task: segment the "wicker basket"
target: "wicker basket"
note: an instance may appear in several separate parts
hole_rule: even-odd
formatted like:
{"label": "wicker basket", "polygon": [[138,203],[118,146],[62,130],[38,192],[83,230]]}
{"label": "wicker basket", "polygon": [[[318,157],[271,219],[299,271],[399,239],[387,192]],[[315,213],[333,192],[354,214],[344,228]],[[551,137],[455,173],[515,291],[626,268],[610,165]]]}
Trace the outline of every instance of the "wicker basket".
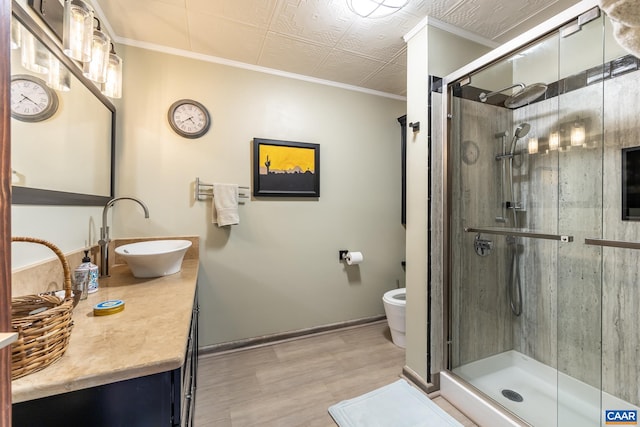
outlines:
{"label": "wicker basket", "polygon": [[39,239],[27,237],[13,237],[11,241],[37,243],[48,247],[56,254],[62,264],[64,275],[64,284],[65,296],[64,301],[54,295],[29,295],[12,298],[12,329],[19,334],[18,339],[12,345],[12,379],[16,379],[45,368],[63,356],[67,348],[73,323],[72,314],[74,303],[71,292],[71,274],[67,260],[59,248],[49,242]]}

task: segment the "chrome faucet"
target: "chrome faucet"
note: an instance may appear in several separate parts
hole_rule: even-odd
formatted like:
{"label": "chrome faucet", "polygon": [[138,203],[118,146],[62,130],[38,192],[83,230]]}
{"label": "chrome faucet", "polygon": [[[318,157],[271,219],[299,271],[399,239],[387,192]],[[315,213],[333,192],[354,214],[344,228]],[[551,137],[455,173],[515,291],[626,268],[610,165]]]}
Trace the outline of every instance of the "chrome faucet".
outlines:
{"label": "chrome faucet", "polygon": [[101,270],[101,276],[109,276],[109,245],[110,241],[109,228],[107,225],[107,214],[109,209],[119,200],[131,200],[140,204],[144,211],[145,218],[149,218],[149,212],[147,206],[139,199],[132,197],[119,197],[110,200],[106,203],[103,209],[102,220],[102,226],[100,229],[100,238],[99,242],[101,259],[100,272]]}

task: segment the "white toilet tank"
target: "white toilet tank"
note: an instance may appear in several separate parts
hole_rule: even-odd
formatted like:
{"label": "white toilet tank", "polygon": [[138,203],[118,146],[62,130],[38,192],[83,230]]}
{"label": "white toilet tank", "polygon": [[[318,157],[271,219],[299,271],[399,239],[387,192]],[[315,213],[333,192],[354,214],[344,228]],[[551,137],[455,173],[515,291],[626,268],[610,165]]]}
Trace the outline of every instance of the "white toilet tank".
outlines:
{"label": "white toilet tank", "polygon": [[386,292],[383,297],[383,301],[385,312],[390,330],[393,343],[401,348],[405,348],[405,332],[406,290],[404,287]]}

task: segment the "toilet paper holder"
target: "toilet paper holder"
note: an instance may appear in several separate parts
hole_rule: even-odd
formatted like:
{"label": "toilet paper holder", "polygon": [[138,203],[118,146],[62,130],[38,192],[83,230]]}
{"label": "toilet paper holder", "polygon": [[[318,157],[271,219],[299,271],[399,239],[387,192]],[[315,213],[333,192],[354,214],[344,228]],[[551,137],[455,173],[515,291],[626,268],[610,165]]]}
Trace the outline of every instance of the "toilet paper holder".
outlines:
{"label": "toilet paper holder", "polygon": [[346,264],[350,266],[359,264],[363,262],[364,258],[363,254],[361,252],[357,252],[346,250],[339,250],[339,257],[340,261],[344,261]]}

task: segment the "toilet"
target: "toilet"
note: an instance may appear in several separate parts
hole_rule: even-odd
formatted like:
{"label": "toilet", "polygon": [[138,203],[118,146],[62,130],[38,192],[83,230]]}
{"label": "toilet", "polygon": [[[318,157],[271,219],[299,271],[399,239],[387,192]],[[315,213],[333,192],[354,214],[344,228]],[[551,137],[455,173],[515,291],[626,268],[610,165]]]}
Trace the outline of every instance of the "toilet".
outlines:
{"label": "toilet", "polygon": [[393,343],[399,347],[405,348],[405,321],[406,299],[406,288],[399,288],[386,292],[383,296],[383,301],[385,312],[390,330]]}

